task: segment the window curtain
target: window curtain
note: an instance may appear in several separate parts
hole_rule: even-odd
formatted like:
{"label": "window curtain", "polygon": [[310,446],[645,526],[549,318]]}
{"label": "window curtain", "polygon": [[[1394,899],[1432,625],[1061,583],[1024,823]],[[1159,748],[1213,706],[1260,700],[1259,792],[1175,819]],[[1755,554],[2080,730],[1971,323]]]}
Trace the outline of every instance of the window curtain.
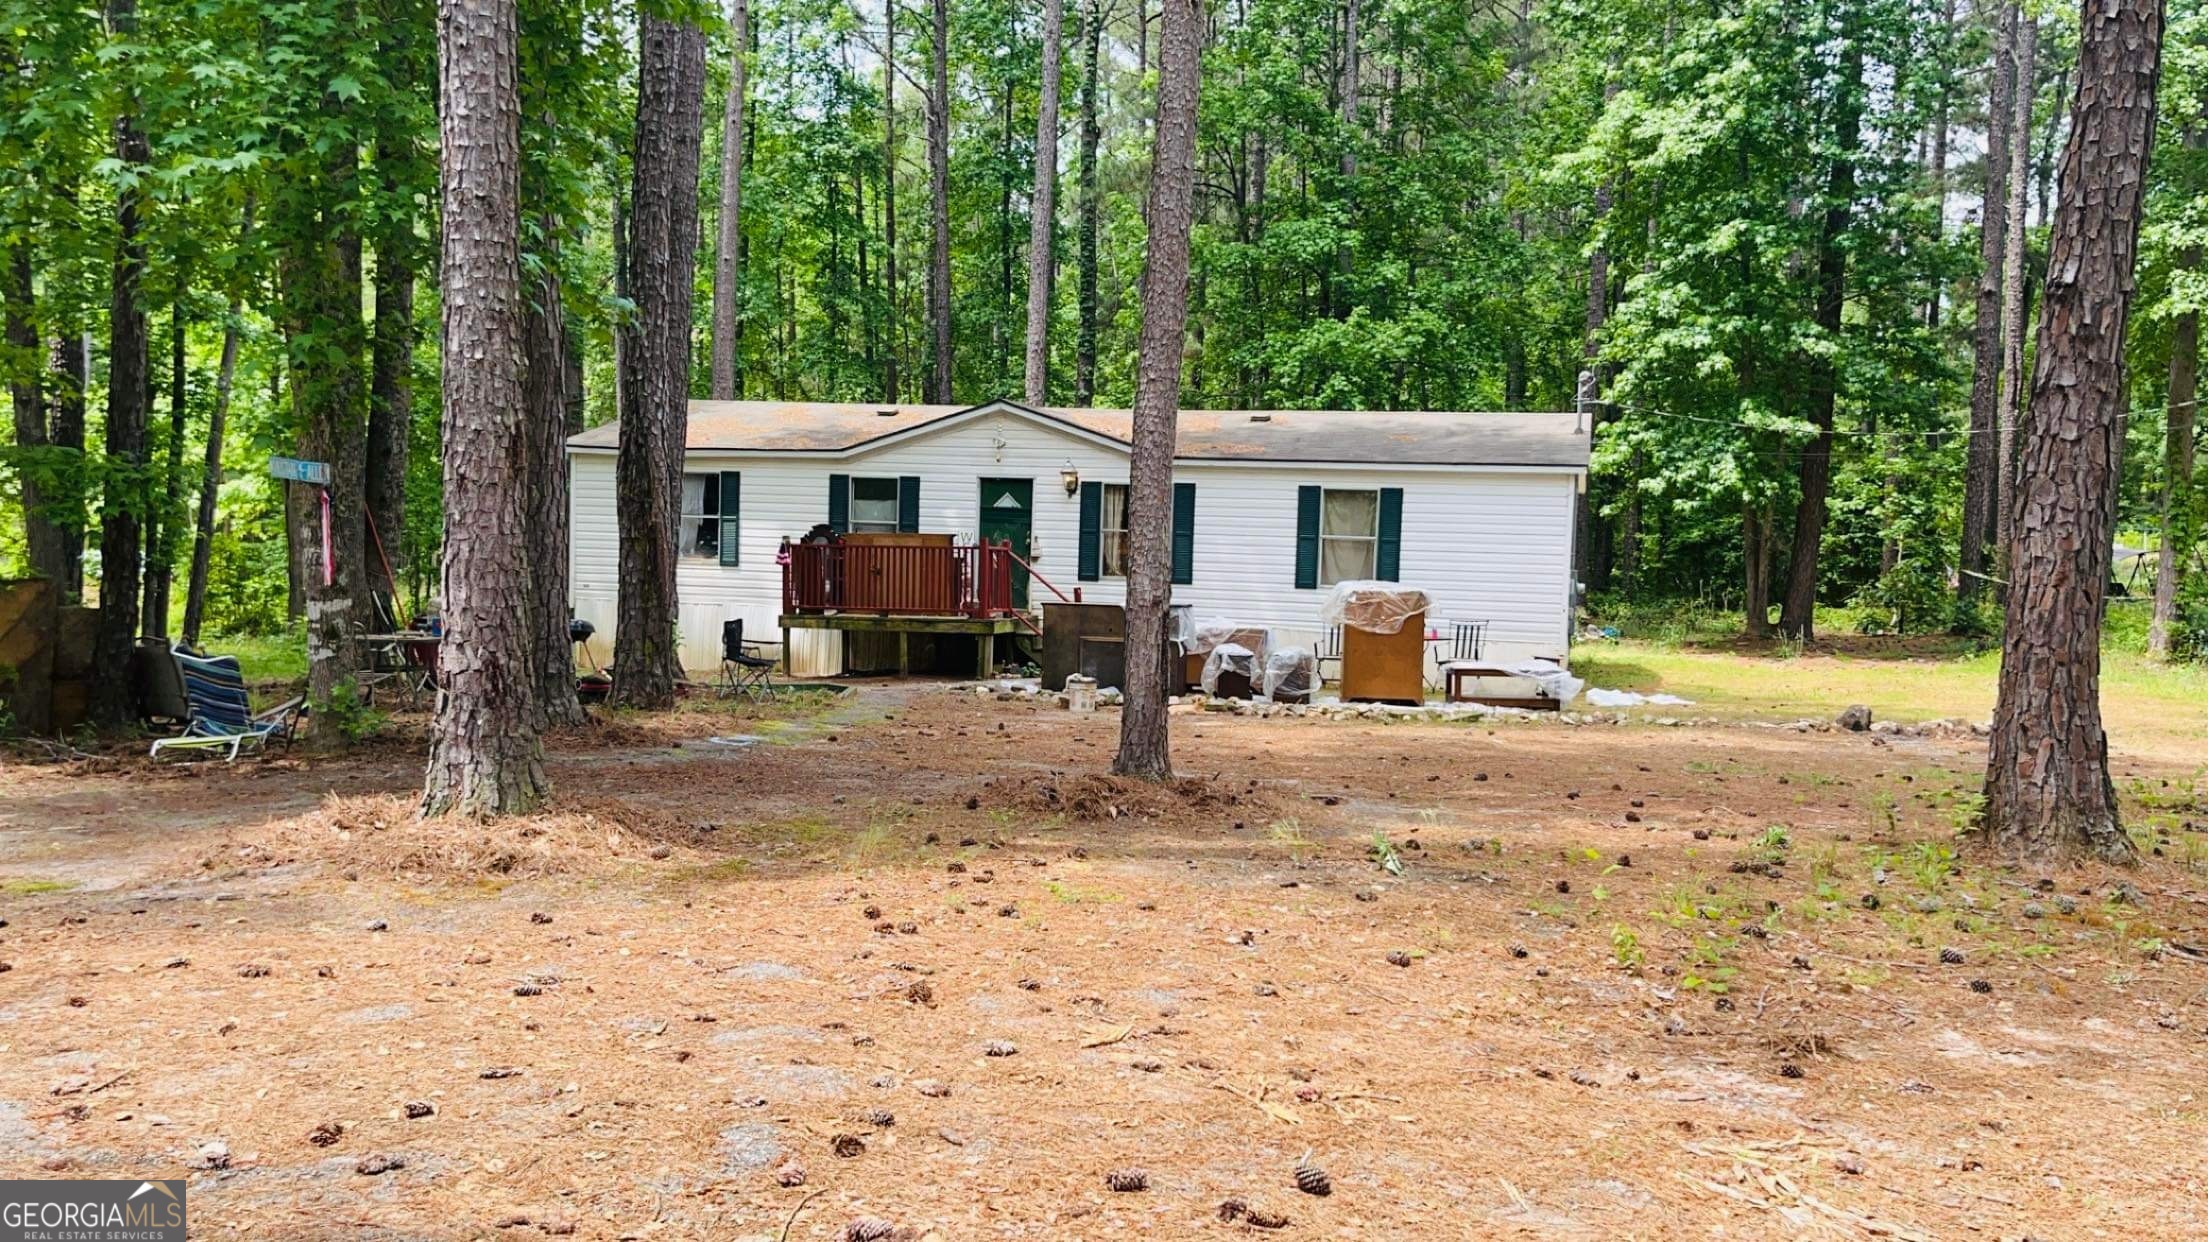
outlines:
{"label": "window curtain", "polygon": [[1102,532],[1102,571],[1105,577],[1125,577],[1126,566],[1127,487],[1106,485],[1103,489]]}

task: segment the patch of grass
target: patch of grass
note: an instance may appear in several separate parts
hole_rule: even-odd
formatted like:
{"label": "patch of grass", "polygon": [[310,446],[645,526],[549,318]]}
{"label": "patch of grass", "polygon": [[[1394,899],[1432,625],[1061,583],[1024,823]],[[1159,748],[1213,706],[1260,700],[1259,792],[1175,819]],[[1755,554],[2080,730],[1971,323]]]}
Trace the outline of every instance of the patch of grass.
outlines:
{"label": "patch of grass", "polygon": [[[1763,720],[1829,719],[1852,703],[1870,706],[1876,718],[1910,722],[1939,718],[1985,721],[1992,714],[1999,651],[1970,652],[1953,643],[1911,642],[1870,654],[1681,648],[1679,641],[1732,641],[1740,626],[1735,615],[1718,635],[1675,635],[1672,641],[1627,640],[1580,645],[1573,653],[1574,673],[1603,688],[1676,694],[1695,701],[1695,708],[1658,708],[1656,714]],[[2208,666],[2163,666],[2127,650],[2109,649],[2103,658],[2103,710],[2112,740],[2129,752],[2164,756],[2191,766],[2208,746]]]}
{"label": "patch of grass", "polygon": [[304,625],[270,634],[202,634],[200,646],[210,654],[236,656],[249,686],[290,686],[304,682],[307,674],[307,653]]}
{"label": "patch of grass", "polygon": [[1645,953],[1635,932],[1624,923],[1614,924],[1611,933],[1611,941],[1613,956],[1619,966],[1629,970],[1637,970],[1645,963]]}
{"label": "patch of grass", "polygon": [[70,891],[79,886],[72,881],[30,878],[8,878],[0,881],[0,894],[11,896],[27,896]]}
{"label": "patch of grass", "polygon": [[1057,900],[1069,904],[1109,904],[1124,901],[1124,895],[1111,890],[1100,888],[1090,888],[1054,880],[1045,880],[1044,889]]}
{"label": "patch of grass", "polygon": [[1292,859],[1300,863],[1317,851],[1318,847],[1304,832],[1299,820],[1293,817],[1273,821],[1268,827],[1268,838],[1286,850]]}
{"label": "patch of grass", "polygon": [[742,826],[741,830],[748,838],[765,843],[783,843],[809,847],[817,845],[827,838],[833,828],[825,818],[807,815],[791,817],[787,819],[761,822]]}

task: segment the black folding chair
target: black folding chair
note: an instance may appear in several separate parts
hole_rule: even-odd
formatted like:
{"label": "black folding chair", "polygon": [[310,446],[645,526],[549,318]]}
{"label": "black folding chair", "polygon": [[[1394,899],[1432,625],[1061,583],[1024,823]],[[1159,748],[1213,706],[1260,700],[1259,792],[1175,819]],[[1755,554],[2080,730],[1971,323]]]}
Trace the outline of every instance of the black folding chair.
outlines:
{"label": "black folding chair", "polygon": [[1475,662],[1484,659],[1484,638],[1488,621],[1458,622],[1453,625],[1452,650],[1449,662]]}
{"label": "black folding chair", "polygon": [[741,618],[724,621],[722,639],[723,653],[719,691],[725,697],[748,695],[758,702],[771,699],[776,689],[771,680],[776,661],[761,655],[761,644],[745,642],[743,635],[743,622]]}
{"label": "black folding chair", "polygon": [[1339,680],[1341,670],[1343,641],[1342,626],[1330,626],[1321,634],[1315,654],[1315,665],[1322,684],[1326,679],[1326,667],[1330,662],[1335,668],[1335,680]]}

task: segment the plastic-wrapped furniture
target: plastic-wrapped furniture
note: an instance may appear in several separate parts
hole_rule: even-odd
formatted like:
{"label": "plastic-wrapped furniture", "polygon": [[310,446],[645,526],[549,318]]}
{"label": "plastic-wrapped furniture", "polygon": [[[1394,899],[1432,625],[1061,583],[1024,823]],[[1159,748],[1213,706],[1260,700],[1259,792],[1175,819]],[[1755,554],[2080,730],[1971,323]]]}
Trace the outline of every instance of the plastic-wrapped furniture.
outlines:
{"label": "plastic-wrapped furniture", "polygon": [[1343,700],[1418,704],[1424,701],[1424,617],[1430,602],[1425,591],[1390,582],[1361,580],[1337,583],[1320,610],[1320,623],[1342,628],[1340,687]]}
{"label": "plastic-wrapped furniture", "polygon": [[1214,646],[1206,657],[1200,684],[1207,695],[1220,698],[1251,698],[1258,681],[1259,670],[1256,653],[1241,644],[1226,642]]}
{"label": "plastic-wrapped furniture", "polygon": [[1317,659],[1311,651],[1301,648],[1283,648],[1271,652],[1265,657],[1262,687],[1264,697],[1275,702],[1290,703],[1308,703],[1319,681]]}

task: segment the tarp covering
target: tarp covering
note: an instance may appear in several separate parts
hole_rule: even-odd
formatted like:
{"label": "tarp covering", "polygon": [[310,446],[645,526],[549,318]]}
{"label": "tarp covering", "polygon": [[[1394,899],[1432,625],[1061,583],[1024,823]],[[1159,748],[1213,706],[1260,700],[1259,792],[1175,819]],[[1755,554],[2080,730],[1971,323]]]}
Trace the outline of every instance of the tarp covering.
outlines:
{"label": "tarp covering", "polygon": [[1234,643],[1242,646],[1253,654],[1261,654],[1270,647],[1270,631],[1263,627],[1251,626],[1220,617],[1212,617],[1194,625],[1192,633],[1184,642],[1183,652],[1190,655],[1207,655],[1223,643]]}
{"label": "tarp covering", "polygon": [[1211,649],[1201,673],[1201,687],[1207,695],[1217,695],[1220,675],[1227,672],[1237,673],[1253,686],[1258,683],[1258,666],[1255,652],[1237,643],[1225,642]]}
{"label": "tarp covering", "polygon": [[1390,582],[1371,580],[1350,580],[1337,583],[1321,606],[1320,621],[1327,626],[1344,626],[1378,634],[1397,634],[1409,618],[1427,612],[1432,601],[1425,591]]}
{"label": "tarp covering", "polygon": [[1263,697],[1277,701],[1307,702],[1318,683],[1317,661],[1313,653],[1306,649],[1290,647],[1272,651],[1265,657],[1262,690]]}
{"label": "tarp covering", "polygon": [[1531,659],[1503,666],[1508,675],[1532,680],[1538,685],[1542,693],[1562,704],[1569,704],[1580,694],[1585,685],[1584,680],[1574,676],[1553,661],[1538,659]]}

